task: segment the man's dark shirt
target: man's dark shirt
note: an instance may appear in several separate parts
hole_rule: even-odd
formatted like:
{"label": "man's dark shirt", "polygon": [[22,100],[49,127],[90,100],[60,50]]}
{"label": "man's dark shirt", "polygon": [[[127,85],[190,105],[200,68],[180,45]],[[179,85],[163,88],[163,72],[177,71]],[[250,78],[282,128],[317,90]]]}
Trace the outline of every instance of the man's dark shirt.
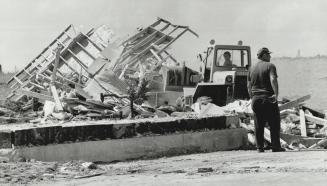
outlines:
{"label": "man's dark shirt", "polygon": [[270,96],[274,94],[273,87],[272,89],[270,78],[270,73],[271,73],[277,77],[277,74],[275,65],[269,62],[260,61],[254,66],[250,68],[248,75],[248,81],[250,81],[252,87],[251,91],[253,95],[266,95]]}

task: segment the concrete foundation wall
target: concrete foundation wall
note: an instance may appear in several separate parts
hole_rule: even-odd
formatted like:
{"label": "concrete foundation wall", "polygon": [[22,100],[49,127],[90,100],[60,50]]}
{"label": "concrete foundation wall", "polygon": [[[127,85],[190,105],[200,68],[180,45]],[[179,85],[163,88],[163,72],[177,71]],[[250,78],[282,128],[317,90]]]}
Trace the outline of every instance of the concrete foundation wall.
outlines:
{"label": "concrete foundation wall", "polygon": [[134,138],[139,136],[168,135],[178,133],[200,132],[205,131],[220,130],[230,128],[235,128],[239,127],[239,118],[236,116],[212,116],[214,117],[192,118],[156,118],[150,118],[131,120],[87,121],[75,122],[70,122],[62,124],[48,125],[20,124],[15,127],[15,125],[10,125],[0,129],[0,148],[11,148],[12,146],[19,147],[43,146],[53,144],[63,144],[77,142],[94,141],[114,139]]}
{"label": "concrete foundation wall", "polygon": [[130,138],[126,139],[109,140],[93,141],[64,144],[51,145],[35,147],[23,147],[12,150],[11,155],[12,160],[22,157],[29,159],[34,159],[42,161],[64,161],[73,160],[96,161],[104,161],[109,162],[119,160],[119,161],[142,158],[149,158],[199,152],[206,152],[237,149],[247,144],[247,131],[244,129],[238,128],[236,129],[217,130],[205,132],[185,133],[156,136]]}

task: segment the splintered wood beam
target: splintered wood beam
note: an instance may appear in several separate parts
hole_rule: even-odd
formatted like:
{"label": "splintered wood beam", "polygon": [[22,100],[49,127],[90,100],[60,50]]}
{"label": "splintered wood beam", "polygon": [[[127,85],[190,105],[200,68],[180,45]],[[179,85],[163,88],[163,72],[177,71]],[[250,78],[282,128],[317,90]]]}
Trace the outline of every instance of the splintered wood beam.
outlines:
{"label": "splintered wood beam", "polygon": [[23,70],[28,76],[32,76],[27,70],[23,69]]}
{"label": "splintered wood beam", "polygon": [[82,77],[82,69],[83,71],[82,67],[80,67],[80,71],[78,81],[78,83],[81,83]]}
{"label": "splintered wood beam", "polygon": [[317,125],[323,126],[327,126],[327,120],[325,119],[310,115],[306,114],[305,113],[305,118],[309,121],[315,123]]}
{"label": "splintered wood beam", "polygon": [[65,44],[63,43],[58,39],[56,39],[57,42],[64,47],[65,47]]}
{"label": "splintered wood beam", "polygon": [[305,118],[305,114],[303,110],[301,109],[299,110],[300,118],[300,124],[301,136],[306,137],[307,137],[307,132]]}
{"label": "splintered wood beam", "polygon": [[50,88],[52,95],[54,99],[54,101],[56,105],[57,110],[59,111],[63,111],[63,107],[58,95],[58,93],[56,87],[53,85],[51,85]]}
{"label": "splintered wood beam", "polygon": [[27,82],[30,84],[41,89],[45,90],[46,89],[42,86],[38,84],[31,82]]}
{"label": "splintered wood beam", "polygon": [[321,140],[309,147],[309,149],[313,149],[314,148],[319,147],[319,146],[324,144],[327,143],[327,138],[325,138]]}
{"label": "splintered wood beam", "polygon": [[164,52],[170,59],[176,63],[178,63],[178,61],[169,53],[165,50]]}
{"label": "splintered wood beam", "polygon": [[42,100],[54,101],[53,97],[51,96],[39,93],[27,90],[20,89],[15,91],[19,94],[25,95],[29,97],[34,97],[39,99]]}
{"label": "splintered wood beam", "polygon": [[18,83],[22,85],[24,83],[22,81],[15,76],[14,77],[14,78]]}
{"label": "splintered wood beam", "polygon": [[158,55],[153,49],[150,49],[151,53],[155,56],[154,57],[160,62],[164,60],[160,57]]}
{"label": "splintered wood beam", "polygon": [[42,54],[41,55],[46,61],[50,61],[49,60],[47,57]]}
{"label": "splintered wood beam", "polygon": [[297,99],[286,103],[280,106],[279,105],[279,110],[281,111],[287,109],[296,107],[301,103],[309,99],[310,99],[311,95],[308,95],[301,97]]}

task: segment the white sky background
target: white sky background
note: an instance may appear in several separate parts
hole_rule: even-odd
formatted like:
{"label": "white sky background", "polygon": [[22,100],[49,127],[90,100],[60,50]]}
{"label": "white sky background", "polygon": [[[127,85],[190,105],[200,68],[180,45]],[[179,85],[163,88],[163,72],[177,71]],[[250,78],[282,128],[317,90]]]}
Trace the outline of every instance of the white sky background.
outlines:
{"label": "white sky background", "polygon": [[265,46],[274,52],[273,56],[295,56],[299,48],[303,56],[313,56],[319,54],[327,54],[327,1],[321,0],[310,1],[306,0],[185,0],[0,0],[0,61],[4,71],[12,71],[16,67],[21,68],[29,62],[37,55],[65,28],[70,24],[74,24],[79,29],[85,31],[97,26],[104,24],[109,26],[118,34],[123,36],[134,31],[140,25],[147,26],[156,20],[158,16],[169,20],[176,24],[187,25],[199,34],[200,38],[196,39],[193,35],[187,34],[173,45],[176,57],[181,60],[191,61],[196,59],[196,54],[204,50],[210,39],[215,39],[217,44],[236,44],[238,40],[243,40],[244,45],[251,45],[253,55],[260,47]]}

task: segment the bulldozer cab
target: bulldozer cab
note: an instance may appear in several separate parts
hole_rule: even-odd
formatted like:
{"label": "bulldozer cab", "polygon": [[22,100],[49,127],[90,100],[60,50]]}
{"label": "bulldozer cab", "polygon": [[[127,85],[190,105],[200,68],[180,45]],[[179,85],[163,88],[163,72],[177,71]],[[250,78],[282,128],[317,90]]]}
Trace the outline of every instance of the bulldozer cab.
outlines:
{"label": "bulldozer cab", "polygon": [[233,71],[240,72],[247,72],[248,69],[251,65],[251,57],[250,48],[249,46],[227,45],[217,45],[211,50],[213,50],[209,55],[207,60],[204,64],[203,79],[204,82],[214,82],[214,75],[218,73],[215,72]]}
{"label": "bulldozer cab", "polygon": [[193,96],[193,103],[200,97],[205,96],[211,97],[214,103],[219,106],[223,106],[237,99],[248,99],[249,97],[247,89],[247,78],[248,70],[251,65],[251,54],[249,46],[235,45],[215,45],[214,47],[210,47],[211,51],[207,52],[207,55],[204,61],[202,69],[202,73],[203,81],[198,83],[195,89],[195,92]]}

